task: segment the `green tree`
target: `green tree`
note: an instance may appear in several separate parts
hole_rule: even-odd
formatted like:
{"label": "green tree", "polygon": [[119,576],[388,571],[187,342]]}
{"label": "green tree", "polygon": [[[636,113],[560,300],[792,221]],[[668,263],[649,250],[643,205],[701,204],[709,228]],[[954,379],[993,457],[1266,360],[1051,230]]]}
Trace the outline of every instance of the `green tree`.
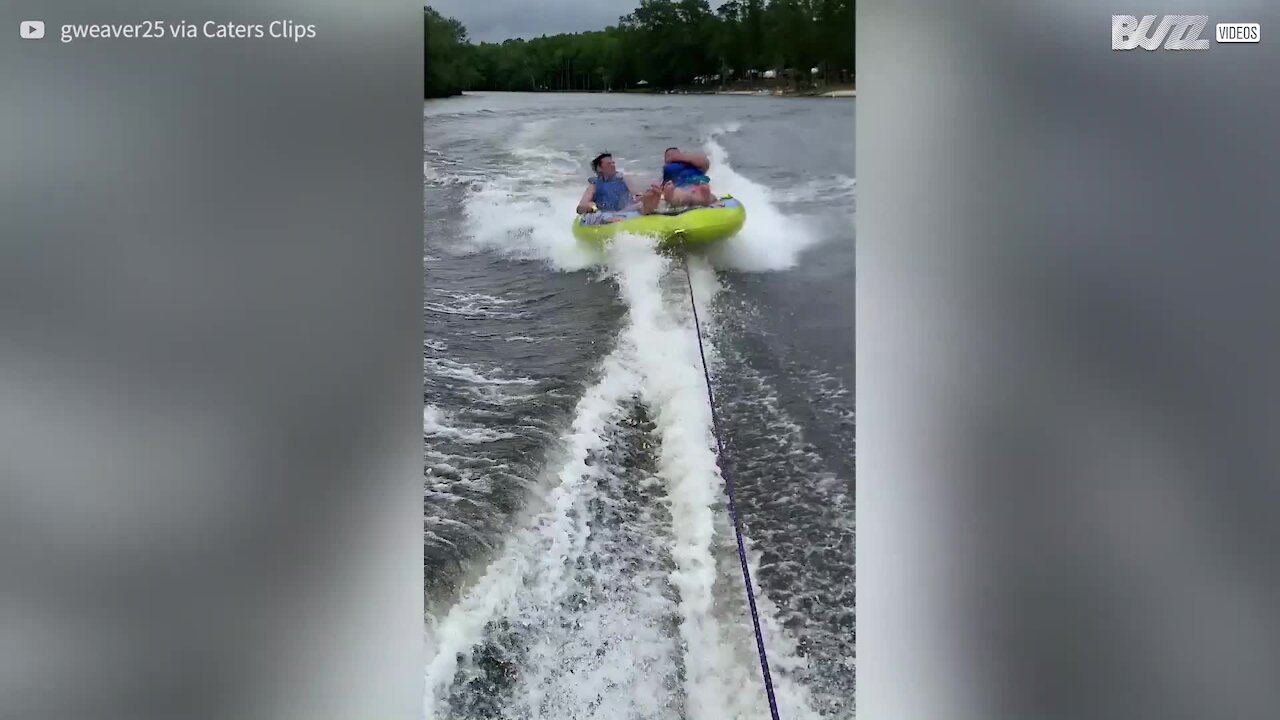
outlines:
{"label": "green tree", "polygon": [[818,81],[837,82],[851,78],[854,67],[854,0],[725,0],[713,10],[707,0],[639,0],[638,6],[613,26],[598,31],[508,40],[501,43],[472,44],[463,25],[426,7],[426,97],[440,97],[471,89],[515,91],[610,91],[634,88],[643,80],[651,87],[669,89],[693,86],[718,75],[722,82],[750,80],[748,70],[789,69],[792,85],[803,86],[815,81],[809,68],[819,67]]}
{"label": "green tree", "polygon": [[472,47],[468,41],[466,28],[460,22],[452,18],[445,18],[429,6],[424,8],[424,57],[425,67],[424,88],[426,97],[441,97],[459,94],[480,79],[475,69]]}

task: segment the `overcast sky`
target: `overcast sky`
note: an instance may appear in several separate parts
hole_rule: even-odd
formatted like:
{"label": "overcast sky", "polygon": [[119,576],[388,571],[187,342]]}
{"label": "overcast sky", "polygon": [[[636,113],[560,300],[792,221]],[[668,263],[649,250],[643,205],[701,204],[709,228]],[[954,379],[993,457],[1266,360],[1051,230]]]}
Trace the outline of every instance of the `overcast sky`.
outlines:
{"label": "overcast sky", "polygon": [[619,17],[629,13],[639,5],[639,0],[430,0],[425,3],[447,17],[456,18],[466,26],[471,40],[475,42],[496,42],[515,37],[529,38],[560,33],[598,30],[617,23]]}

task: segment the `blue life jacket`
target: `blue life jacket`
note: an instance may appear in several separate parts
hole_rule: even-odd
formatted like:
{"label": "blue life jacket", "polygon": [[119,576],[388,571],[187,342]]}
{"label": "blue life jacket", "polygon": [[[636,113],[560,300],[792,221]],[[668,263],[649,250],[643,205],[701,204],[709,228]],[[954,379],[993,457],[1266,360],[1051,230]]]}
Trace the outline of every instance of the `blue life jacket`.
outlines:
{"label": "blue life jacket", "polygon": [[624,210],[631,201],[631,192],[621,173],[617,173],[611,178],[607,180],[597,175],[588,180],[595,187],[593,200],[600,211],[615,212]]}
{"label": "blue life jacket", "polygon": [[709,184],[710,180],[700,169],[693,165],[682,162],[670,162],[663,165],[663,183],[670,181],[677,187],[684,187],[699,184]]}

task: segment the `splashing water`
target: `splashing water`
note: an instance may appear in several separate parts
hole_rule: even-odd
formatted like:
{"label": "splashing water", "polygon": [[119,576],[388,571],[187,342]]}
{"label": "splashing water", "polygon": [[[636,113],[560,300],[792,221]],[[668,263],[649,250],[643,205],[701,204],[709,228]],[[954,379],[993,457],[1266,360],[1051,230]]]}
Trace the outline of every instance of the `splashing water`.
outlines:
{"label": "splashing water", "polygon": [[[723,485],[712,442],[710,414],[696,333],[688,307],[687,289],[679,272],[671,273],[671,262],[655,253],[649,239],[623,234],[610,247],[610,261],[622,295],[629,308],[629,321],[623,336],[635,348],[643,382],[642,396],[654,415],[659,441],[658,474],[667,483],[673,530],[671,552],[678,568],[669,576],[680,595],[680,633],[686,649],[686,677],[687,715],[692,718],[749,718],[768,713],[753,645],[739,614],[725,618],[716,614],[717,582],[742,592],[740,577],[717,575],[716,551],[723,555],[733,546],[717,540],[717,515],[724,517]],[[706,311],[720,288],[710,267],[695,260],[689,266],[694,301]],[[788,717],[815,717],[805,703],[805,694],[782,673],[778,676],[781,701]],[[797,663],[778,652],[779,667],[794,667]]]}
{"label": "splashing water", "polygon": [[[610,247],[608,268],[629,311],[626,320],[593,385],[580,400],[540,508],[508,542],[493,563],[429,633],[426,714],[430,718],[483,716],[476,697],[493,697],[500,717],[587,718],[696,718],[700,720],[742,720],[768,717],[752,641],[734,607],[717,601],[728,592],[742,593],[740,579],[720,572],[726,549],[720,476],[711,442],[710,418],[683,279],[646,239],[624,234]],[[786,642],[776,642],[779,695],[787,718],[816,718],[800,688],[787,675]],[[691,265],[696,299],[707,308],[719,288],[713,272],[704,262]],[[616,457],[620,447],[644,445],[646,436],[656,451],[647,461]],[[642,423],[628,424],[637,411],[647,418]]]}
{"label": "splashing water", "polygon": [[[628,313],[607,354],[529,493],[531,506],[441,616],[428,617],[425,716],[432,719],[477,718],[764,720],[768,712],[711,435],[711,419],[683,271],[655,252],[651,240],[623,233],[603,252],[575,240],[569,228],[584,179],[580,160],[544,143],[551,124],[538,120],[511,134],[509,168],[472,184],[464,202],[467,236],[458,239],[465,251],[492,253],[508,259],[541,262],[561,272],[597,268],[613,281]],[[717,193],[731,193],[749,208],[745,230],[702,259],[689,262],[694,295],[709,332],[714,332],[713,300],[721,289],[712,267],[757,271],[789,268],[816,239],[800,218],[788,216],[773,201],[774,191],[736,173],[718,137],[738,130],[733,125],[713,132],[706,143]],[[777,608],[756,586],[781,714],[786,718],[817,718],[800,677],[794,641],[776,619]],[[530,381],[440,360],[430,370],[491,392],[519,389]],[[424,413],[424,433],[474,445],[499,439],[429,406]],[[450,297],[453,313],[492,317],[514,312],[486,295]]]}
{"label": "splashing water", "polygon": [[449,438],[463,444],[481,444],[514,437],[512,434],[480,427],[470,427],[459,424],[450,414],[433,405],[426,405],[424,409],[424,436]]}
{"label": "splashing water", "polygon": [[564,437],[564,456],[546,498],[545,507],[524,528],[511,537],[499,557],[428,634],[428,655],[432,658],[427,668],[425,709],[427,718],[451,716],[445,697],[461,666],[474,666],[477,647],[482,644],[492,622],[501,620],[519,627],[555,624],[557,612],[554,603],[564,592],[565,560],[577,548],[585,530],[576,517],[595,473],[605,468],[592,469],[590,459],[607,445],[607,437],[625,399],[637,391],[638,378],[616,351],[604,361],[598,382],[578,401],[572,426]]}
{"label": "splashing water", "polygon": [[539,163],[532,161],[522,165],[509,176],[489,180],[467,197],[465,210],[471,233],[468,240],[472,249],[479,251],[495,251],[511,259],[544,261],[555,269],[565,271],[581,270],[599,265],[602,257],[597,250],[576,240],[569,229],[573,218],[572,212],[582,192],[573,176],[566,173],[555,175],[548,167],[533,173],[528,167]]}
{"label": "splashing water", "polygon": [[[569,231],[574,209],[585,186],[582,165],[570,153],[540,144],[550,125],[547,121],[535,121],[514,134],[509,150],[514,161],[502,174],[485,180],[468,196],[465,209],[471,232],[468,243],[473,251],[495,251],[514,259],[544,261],[557,270],[570,271],[602,266],[606,260],[602,251],[576,240]],[[781,270],[794,267],[803,251],[818,242],[818,234],[804,216],[787,215],[775,203],[808,191],[804,188],[775,190],[742,176],[731,166],[729,154],[718,138],[741,129],[738,123],[712,130],[704,147],[712,163],[713,191],[737,197],[747,208],[747,223],[738,235],[712,248],[707,256],[716,267],[750,272]],[[843,195],[852,179],[839,179],[835,185]]]}
{"label": "splashing water", "polygon": [[747,221],[739,234],[712,248],[709,257],[716,266],[750,272],[783,270],[794,266],[803,251],[818,242],[818,237],[803,216],[790,216],[782,212],[772,200],[776,191],[736,173],[729,161],[729,153],[719,141],[720,136],[738,131],[741,124],[732,124],[712,131],[704,147],[710,161],[714,190],[721,195],[730,194],[742,202],[747,210]]}

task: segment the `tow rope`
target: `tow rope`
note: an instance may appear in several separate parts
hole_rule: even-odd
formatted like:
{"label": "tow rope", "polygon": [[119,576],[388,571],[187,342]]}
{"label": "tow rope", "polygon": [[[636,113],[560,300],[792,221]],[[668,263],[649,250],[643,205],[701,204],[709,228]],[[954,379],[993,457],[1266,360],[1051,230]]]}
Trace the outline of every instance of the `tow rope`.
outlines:
{"label": "tow rope", "polygon": [[[733,522],[740,562],[768,701],[772,720],[779,720],[779,716],[752,584],[746,553],[740,518],[737,512],[732,478],[727,468],[721,463],[721,473],[724,480],[729,514]],[[718,461],[725,456],[721,439],[712,386],[706,359],[694,292],[686,255],[681,253],[682,263],[686,277],[691,305],[711,414],[713,435],[715,439]]]}

